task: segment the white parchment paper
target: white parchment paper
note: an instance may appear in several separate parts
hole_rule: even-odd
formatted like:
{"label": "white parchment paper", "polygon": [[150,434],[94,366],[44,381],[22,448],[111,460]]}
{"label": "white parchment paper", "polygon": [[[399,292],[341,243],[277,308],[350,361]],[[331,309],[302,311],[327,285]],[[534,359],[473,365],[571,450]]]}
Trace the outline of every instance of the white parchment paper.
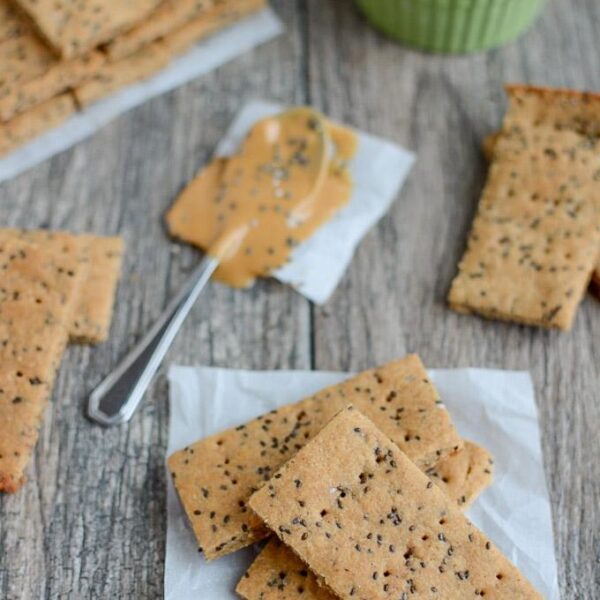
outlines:
{"label": "white parchment paper", "polygon": [[[462,436],[485,445],[495,458],[495,479],[493,485],[484,492],[467,514],[473,522],[485,532],[521,570],[547,600],[559,600],[551,514],[540,446],[538,418],[531,380],[528,374],[523,372],[471,369],[433,370],[429,373]],[[343,373],[290,371],[262,372],[173,366],[169,372],[171,413],[168,454],[204,437],[239,424],[281,405],[296,401],[349,376]],[[256,547],[207,563],[198,552],[195,540],[168,475],[168,521],[165,578],[165,600],[233,600],[235,585],[258,552]]]}
{"label": "white parchment paper", "polygon": [[76,114],[63,124],[18,149],[0,161],[0,182],[15,176],[58,153],[63,151],[91,135],[116,117],[150,99],[173,89],[189,81],[207,73],[259,45],[281,34],[284,29],[283,24],[271,9],[266,9],[235,24],[217,33],[196,45],[192,50],[173,61],[167,68],[155,76],[139,83],[132,85]]}
{"label": "white parchment paper", "polygon": [[[414,162],[414,154],[385,140],[377,138],[360,131],[356,131],[358,138],[357,152],[349,166],[354,185],[353,192],[348,204],[304,242],[294,250],[291,262],[272,273],[275,278],[293,287],[304,296],[316,303],[323,304],[329,299],[343,275],[360,241],[373,225],[386,213],[404,182]],[[237,116],[215,152],[219,156],[227,156],[234,153],[250,129],[258,120],[281,112],[285,106],[262,101],[254,101],[246,105]]]}

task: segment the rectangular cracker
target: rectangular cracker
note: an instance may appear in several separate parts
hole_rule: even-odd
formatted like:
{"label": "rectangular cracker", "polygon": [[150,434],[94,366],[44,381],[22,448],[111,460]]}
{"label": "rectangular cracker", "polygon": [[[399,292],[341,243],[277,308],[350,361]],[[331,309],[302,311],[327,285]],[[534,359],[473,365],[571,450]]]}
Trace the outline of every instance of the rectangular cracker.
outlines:
{"label": "rectangular cracker", "polygon": [[67,93],[48,100],[16,116],[6,123],[0,123],[0,157],[8,154],[29,141],[63,122],[74,113],[76,109],[73,97]]}
{"label": "rectangular cracker", "polygon": [[91,80],[74,89],[75,98],[80,107],[85,107],[98,100],[126,86],[147,78],[164,68],[169,62],[171,57],[165,46],[159,41],[146,47],[133,55],[118,61],[104,64]]}
{"label": "rectangular cracker", "polygon": [[441,407],[439,397],[418,357],[411,355],[403,359],[363,373],[294,404],[284,406],[245,424],[202,440],[170,456],[167,463],[179,496],[199,544],[208,560],[233,552],[265,537],[267,533],[259,519],[247,510],[246,504],[251,494],[263,485],[277,469],[318,433],[323,426],[351,401],[367,414],[402,447],[411,458],[420,465],[430,465],[462,446],[462,441],[451,422],[447,411]]}
{"label": "rectangular cracker", "polygon": [[158,6],[161,0],[122,0],[118,2],[111,0],[95,0],[91,1],[73,0],[14,0],[17,5],[30,19],[39,33],[58,55],[65,59],[84,55],[97,46],[113,39],[116,35],[140,22]]}
{"label": "rectangular cracker", "polygon": [[[498,132],[485,136],[482,146],[483,152],[485,157],[490,163],[493,159],[495,147],[499,134]],[[592,278],[590,289],[593,294],[600,298],[600,257],[596,263]]]}
{"label": "rectangular cracker", "polygon": [[76,238],[80,250],[77,259],[85,274],[79,290],[78,298],[73,310],[73,316],[69,331],[69,338],[71,342],[95,344],[106,340],[112,319],[113,306],[117,285],[120,277],[124,245],[122,238],[116,237],[99,236],[91,234],[74,234],[60,231],[40,230],[0,229],[0,239],[20,239],[43,246],[55,244],[57,240]]}
{"label": "rectangular cracker", "polygon": [[40,245],[0,232],[0,269],[3,273],[0,294],[0,423],[3,431],[0,437],[0,491],[13,493],[23,484],[23,474],[37,441],[39,426],[51,393],[55,374],[67,342],[70,322],[85,268],[79,261],[80,243],[74,236],[57,234],[52,243]]}
{"label": "rectangular cracker", "polygon": [[566,91],[515,86],[508,88],[510,106],[494,148],[494,158],[458,274],[453,282],[448,299],[450,306],[457,311],[528,324],[567,330],[571,327],[579,303],[586,289],[600,249],[600,154],[597,149],[600,136],[600,95],[587,95]]}
{"label": "rectangular cracker", "polygon": [[[278,600],[282,598],[289,600],[334,600],[334,596],[326,589],[320,586],[316,577],[292,551],[277,538],[273,538],[255,560],[239,582],[235,592],[247,600]],[[464,448],[443,459],[435,466],[424,471],[463,511],[469,506],[484,488],[491,483],[493,462],[487,450],[469,441],[465,441]]]}
{"label": "rectangular cracker", "polygon": [[418,469],[404,453],[368,419],[350,406],[341,412],[308,444],[251,497],[249,505],[265,522],[317,575],[325,586],[342,599],[370,598],[403,600],[436,597],[448,599],[487,597],[510,598],[514,600],[542,598],[520,573],[481,532],[470,523],[451,499]]}

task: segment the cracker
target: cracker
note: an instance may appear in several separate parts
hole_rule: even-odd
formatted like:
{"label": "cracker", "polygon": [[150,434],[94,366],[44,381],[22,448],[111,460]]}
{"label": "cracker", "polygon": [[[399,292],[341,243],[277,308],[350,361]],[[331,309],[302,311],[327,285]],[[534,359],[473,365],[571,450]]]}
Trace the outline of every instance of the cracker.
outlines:
{"label": "cracker", "polygon": [[[327,590],[319,585],[316,577],[296,555],[278,539],[271,540],[258,556],[244,575],[236,588],[236,592],[247,600],[333,600],[334,596]],[[486,486],[492,482],[492,459],[487,451],[471,442],[466,441],[462,449],[443,459],[435,466],[424,471],[462,510],[466,509]]]}
{"label": "cracker", "polygon": [[23,474],[37,440],[40,423],[51,393],[54,377],[68,339],[68,330],[79,287],[85,272],[78,258],[81,248],[76,237],[56,233],[51,244],[38,245],[8,232],[0,232],[0,269],[3,273],[0,294],[0,418],[2,432],[0,436],[0,491],[15,493],[23,483]]}
{"label": "cracker", "polygon": [[85,57],[64,61],[56,60],[42,43],[34,37],[30,36],[9,43],[16,52],[9,68],[5,69],[9,57],[3,51],[7,44],[0,46],[0,66],[4,75],[0,84],[0,121],[7,122],[15,116],[60,94],[75,86],[80,85],[92,79],[105,61],[104,55],[98,52],[93,52]]}
{"label": "cracker", "polygon": [[510,97],[510,107],[494,149],[494,158],[458,274],[453,282],[448,298],[451,308],[464,313],[476,313],[486,317],[566,330],[571,327],[577,308],[588,284],[600,247],[600,154],[597,149],[600,136],[600,97],[559,90],[541,90],[536,88],[512,87],[507,89]]}
{"label": "cracker", "polygon": [[486,449],[471,442],[465,440],[463,448],[439,461],[436,465],[425,470],[425,474],[445,492],[460,507],[465,510],[471,505],[483,490],[491,484],[493,476],[493,460],[490,454]]}
{"label": "cracker", "polygon": [[63,94],[44,102],[16,116],[6,123],[0,123],[0,156],[6,155],[32,139],[63,122],[75,112],[75,104],[73,98],[70,94]]}
{"label": "cracker", "polygon": [[16,4],[28,15],[38,31],[60,57],[69,58],[83,55],[97,46],[112,39],[119,33],[141,21],[157,7],[161,0],[125,0],[118,2],[107,0],[82,1],[78,0],[15,0]]}
{"label": "cracker", "polygon": [[7,41],[21,36],[27,34],[30,30],[30,26],[18,12],[9,0],[0,0],[0,45]]}
{"label": "cracker", "polygon": [[596,266],[592,278],[591,290],[596,296],[596,297],[600,299],[600,259],[596,264]]}
{"label": "cracker", "polygon": [[84,254],[89,264],[88,273],[81,290],[70,330],[70,340],[82,343],[95,344],[107,340],[112,319],[113,307],[117,285],[120,277],[124,244],[121,237],[101,237],[88,234],[80,236],[85,249]]}
{"label": "cracker", "polygon": [[104,64],[92,79],[83,85],[76,87],[74,91],[76,100],[79,106],[84,107],[124,87],[149,77],[164,68],[169,63],[170,54],[162,43],[157,42],[150,45],[131,56],[116,62]]}
{"label": "cracker", "polygon": [[[499,134],[497,133],[493,133],[484,138],[483,145],[483,150],[485,158],[489,161],[493,160],[493,155],[495,147]],[[599,299],[600,297],[600,257],[596,263],[592,278],[590,289]]]}
{"label": "cracker", "polygon": [[5,229],[0,231],[0,237],[13,236],[44,246],[55,242],[57,236],[64,238],[77,237],[80,250],[77,258],[85,273],[73,312],[73,318],[69,330],[69,339],[74,342],[92,344],[99,343],[107,339],[111,322],[115,293],[120,276],[124,244],[122,238],[99,236],[91,234],[74,234],[44,230],[29,230]]}
{"label": "cracker", "polygon": [[335,596],[329,591],[320,585],[316,577],[308,568],[290,549],[277,538],[272,538],[251,565],[236,587],[236,593],[246,600],[335,600]]}
{"label": "cracker", "polygon": [[186,51],[201,39],[234,23],[249,15],[262,9],[266,6],[266,0],[237,0],[226,2],[217,2],[216,6],[205,14],[193,20],[163,38],[163,42],[172,56],[176,56]]}
{"label": "cracker", "polygon": [[352,402],[367,414],[402,447],[413,460],[423,466],[432,464],[461,446],[462,442],[451,422],[447,411],[439,406],[439,397],[418,357],[412,356],[366,372],[322,391],[297,403],[282,407],[245,424],[202,440],[172,455],[167,462],[180,498],[205,557],[210,560],[237,550],[265,537],[267,533],[260,520],[247,510],[246,504],[251,494],[263,485],[278,468],[310,440],[343,407]]}
{"label": "cracker", "polygon": [[319,576],[322,583],[342,599],[370,598],[402,600],[437,597],[447,599],[486,597],[510,598],[514,600],[542,598],[519,572],[482,533],[469,522],[451,499],[419,470],[401,450],[368,419],[351,406],[339,414],[308,444],[251,497],[249,505],[282,540]]}

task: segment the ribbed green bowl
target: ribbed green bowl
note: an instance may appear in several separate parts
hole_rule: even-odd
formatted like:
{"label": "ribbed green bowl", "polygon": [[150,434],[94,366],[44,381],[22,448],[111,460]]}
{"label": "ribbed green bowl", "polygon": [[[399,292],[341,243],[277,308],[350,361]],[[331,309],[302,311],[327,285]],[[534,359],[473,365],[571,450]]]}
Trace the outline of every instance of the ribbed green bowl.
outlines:
{"label": "ribbed green bowl", "polygon": [[407,44],[429,51],[451,53],[465,53],[497,47],[515,38],[531,25],[542,9],[546,0],[354,0],[371,23],[384,33]]}

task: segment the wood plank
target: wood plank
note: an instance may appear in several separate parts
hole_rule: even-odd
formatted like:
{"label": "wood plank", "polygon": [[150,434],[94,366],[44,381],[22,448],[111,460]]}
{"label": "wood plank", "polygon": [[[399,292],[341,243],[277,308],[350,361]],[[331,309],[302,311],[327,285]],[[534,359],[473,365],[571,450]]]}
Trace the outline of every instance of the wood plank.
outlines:
{"label": "wood plank", "polygon": [[554,515],[561,590],[564,598],[588,598],[600,584],[600,568],[596,560],[600,543],[600,439],[596,433],[600,424],[600,358],[597,341],[600,330],[600,303],[589,296],[582,307],[573,332],[569,335],[486,321],[451,313],[444,301],[461,254],[487,170],[479,148],[482,137],[499,125],[505,106],[502,84],[508,80],[600,90],[600,60],[595,49],[600,6],[592,0],[577,3],[551,2],[540,22],[527,36],[501,50],[472,57],[435,57],[400,47],[369,29],[360,17],[341,2],[309,3],[310,95],[317,107],[369,131],[390,137],[418,152],[418,161],[407,186],[391,212],[361,246],[347,277],[329,305],[315,312],[315,367],[357,369],[412,351],[419,352],[427,365],[441,367],[479,366],[530,370],[533,376],[543,429],[543,447]]}

